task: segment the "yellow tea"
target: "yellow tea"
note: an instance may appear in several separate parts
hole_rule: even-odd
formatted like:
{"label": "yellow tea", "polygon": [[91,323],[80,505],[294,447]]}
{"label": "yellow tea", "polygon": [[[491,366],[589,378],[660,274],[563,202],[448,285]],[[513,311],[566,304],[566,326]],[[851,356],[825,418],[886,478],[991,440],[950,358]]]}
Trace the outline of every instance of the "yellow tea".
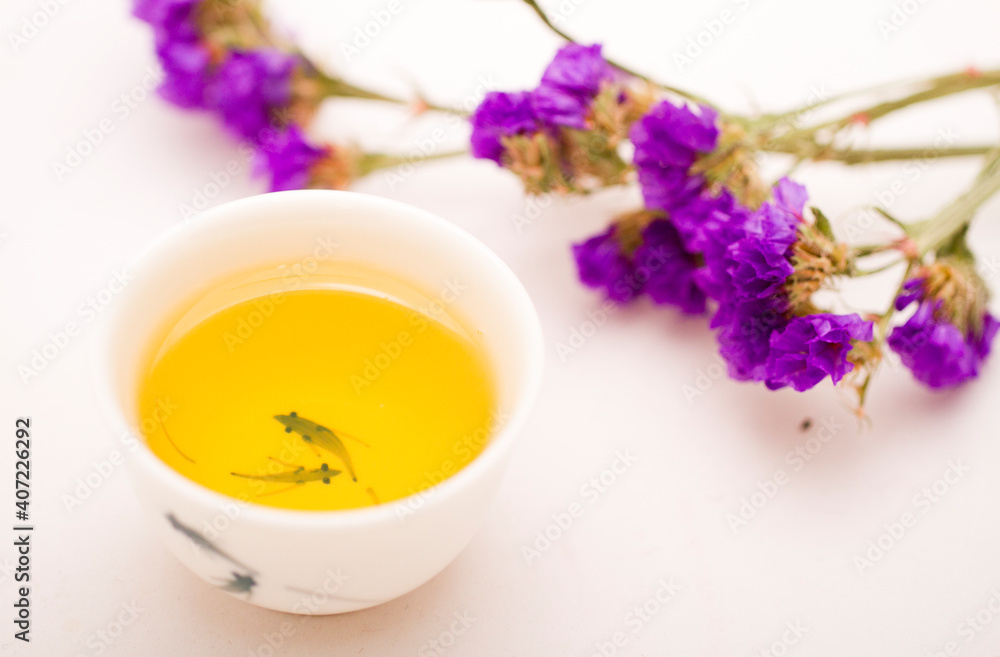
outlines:
{"label": "yellow tea", "polygon": [[186,477],[220,493],[261,504],[296,509],[322,510],[354,508],[395,500],[418,492],[463,468],[482,450],[494,410],[495,396],[488,362],[481,346],[451,319],[420,311],[376,293],[338,289],[304,289],[237,302],[195,324],[153,356],[142,381],[139,401],[143,422],[148,446],[165,462]]}

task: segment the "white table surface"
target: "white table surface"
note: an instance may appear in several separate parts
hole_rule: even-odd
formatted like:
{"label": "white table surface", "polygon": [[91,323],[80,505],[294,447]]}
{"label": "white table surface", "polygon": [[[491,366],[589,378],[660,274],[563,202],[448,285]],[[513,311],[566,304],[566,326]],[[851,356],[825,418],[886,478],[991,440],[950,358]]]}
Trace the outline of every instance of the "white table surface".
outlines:
{"label": "white table surface", "polygon": [[[568,244],[600,229],[611,214],[635,206],[636,190],[548,204],[534,223],[518,233],[511,219],[527,208],[515,179],[487,162],[430,163],[393,188],[378,174],[354,186],[431,210],[471,232],[496,251],[523,280],[541,314],[548,352],[545,386],[486,527],[452,566],[420,590],[380,607],[348,615],[301,620],[250,606],[201,583],[155,540],[119,467],[80,505],[68,512],[63,499],[116,449],[94,405],[88,366],[93,326],[78,309],[157,234],[181,220],[179,209],[234,160],[243,169],[211,204],[263,191],[230,141],[209,118],[179,111],[152,96],[124,115],[115,99],[138,88],[154,61],[147,27],[128,17],[125,1],[69,0],[16,53],[9,39],[39,7],[37,0],[5,0],[0,11],[0,90],[3,139],[0,274],[1,425],[9,435],[0,454],[0,477],[12,499],[13,418],[33,418],[33,642],[14,641],[8,619],[0,623],[0,655],[267,655],[280,632],[282,655],[592,655],[620,634],[616,655],[774,655],[933,656],[953,642],[953,656],[997,657],[1000,645],[1000,577],[1000,432],[997,425],[1000,363],[992,362],[978,382],[954,394],[931,394],[897,367],[886,367],[870,396],[871,427],[859,429],[844,397],[825,385],[809,393],[779,392],[717,378],[690,404],[683,391],[715,363],[714,341],[702,321],[640,304],[616,314],[563,363],[555,349],[601,300],[576,282]],[[901,77],[998,64],[999,4],[986,0],[844,0],[838,4],[773,0],[686,2],[573,0],[563,27],[583,39],[604,40],[610,54],[737,109],[779,109],[807,101],[814,85],[833,92]],[[416,86],[439,102],[461,103],[484,84],[517,89],[533,85],[558,43],[516,0],[401,0],[402,12],[350,63],[337,44],[386,2],[274,1],[272,14],[315,54],[345,76],[402,93]],[[901,164],[846,170],[829,165],[801,171],[815,201],[841,222],[899,179],[907,186],[891,209],[907,219],[926,217],[966,184],[976,165],[967,160],[933,167],[913,181]],[[981,94],[900,115],[861,142],[901,144],[930,141],[940,129],[957,131],[961,142],[997,138],[998,113]],[[332,137],[357,137],[372,147],[409,151],[437,123],[351,102],[325,108],[318,130]],[[70,320],[82,323],[82,333],[26,385],[15,370]],[[679,72],[671,55],[727,7],[735,18],[689,68]],[[107,118],[115,128],[78,168],[58,181],[52,167],[83,134]],[[734,532],[726,518],[781,469],[788,479],[746,525]],[[529,565],[521,550],[575,502],[585,513]],[[877,562],[860,572],[854,559],[907,511],[914,521]],[[1000,250],[1000,204],[992,202],[974,232],[976,250],[990,259]],[[580,489],[612,464],[621,449],[636,462],[594,501]],[[5,528],[0,553],[3,619],[11,618],[13,535]],[[813,440],[825,422],[836,426],[834,437],[798,470],[787,454]],[[933,503],[922,494],[955,463],[969,470]],[[631,610],[655,599],[662,580],[679,589],[643,621]],[[916,12],[886,38],[878,28],[898,3]],[[456,612],[474,619],[460,637],[448,635]],[[863,301],[884,302],[876,293],[861,291]],[[97,638],[102,631],[118,635],[109,645]],[[448,133],[457,145],[466,137],[462,129]]]}

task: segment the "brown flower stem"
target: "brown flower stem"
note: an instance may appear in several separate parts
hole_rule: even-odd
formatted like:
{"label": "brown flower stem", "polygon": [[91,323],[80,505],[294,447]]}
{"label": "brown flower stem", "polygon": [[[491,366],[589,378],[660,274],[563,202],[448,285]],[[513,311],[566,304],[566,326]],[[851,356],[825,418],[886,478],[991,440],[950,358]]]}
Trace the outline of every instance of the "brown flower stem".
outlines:
{"label": "brown flower stem", "polygon": [[[644,81],[663,90],[683,97],[694,102],[714,107],[713,103],[693,93],[668,85],[658,82],[635,70],[609,58],[604,58],[609,64],[623,73]],[[571,43],[579,43],[578,41],[555,25],[535,0],[521,0],[526,4],[536,13],[541,20],[554,34]]]}

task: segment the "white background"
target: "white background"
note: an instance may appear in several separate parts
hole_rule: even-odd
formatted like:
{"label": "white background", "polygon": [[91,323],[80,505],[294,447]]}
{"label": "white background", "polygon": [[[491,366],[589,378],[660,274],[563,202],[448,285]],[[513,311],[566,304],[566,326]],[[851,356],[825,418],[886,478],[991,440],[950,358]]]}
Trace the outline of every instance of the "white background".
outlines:
{"label": "white background", "polygon": [[[428,655],[430,641],[447,638],[454,613],[466,612],[476,620],[442,655],[592,655],[619,630],[627,640],[618,655],[752,656],[780,641],[788,622],[807,628],[788,655],[927,656],[955,641],[956,655],[986,657],[1000,655],[1000,614],[982,611],[986,624],[970,635],[959,623],[983,610],[1000,585],[1000,440],[997,409],[1000,366],[993,362],[978,382],[949,395],[928,393],[898,367],[886,367],[870,395],[871,425],[858,427],[846,398],[825,385],[804,395],[717,379],[714,342],[703,321],[641,304],[615,314],[568,359],[555,351],[601,302],[576,282],[568,245],[601,229],[612,214],[636,206],[635,190],[549,204],[519,233],[513,220],[529,209],[515,179],[486,161],[428,163],[395,187],[376,174],[354,188],[416,204],[461,225],[496,251],[523,280],[542,316],[547,350],[546,383],[487,526],[449,569],[418,591],[381,607],[344,616],[300,620],[247,605],[204,584],[179,565],[152,536],[118,467],[83,503],[69,510],[63,500],[117,448],[94,407],[88,360],[94,325],[78,309],[181,213],[229,162],[243,169],[210,204],[263,191],[230,139],[207,117],[180,111],[151,96],[124,116],[114,108],[120,94],[136,92],[154,61],[149,30],[118,0],[69,0],[18,49],[9,41],[40,8],[35,0],[5,0],[0,15],[0,89],[3,143],[0,263],[0,401],[0,479],[13,507],[13,422],[18,415],[33,418],[33,643],[16,642],[8,620],[0,622],[0,655],[268,655],[267,635],[292,627],[275,654]],[[888,36],[878,26],[894,12],[891,0],[662,2],[577,0],[562,26],[584,40],[603,40],[611,55],[736,110],[789,108],[808,101],[817,86],[831,93],[899,78],[998,64],[999,4],[985,0],[911,0],[912,17]],[[515,0],[400,0],[402,12],[351,62],[338,46],[387,2],[273,1],[273,17],[333,71],[404,95],[417,87],[437,102],[460,104],[488,84],[512,89],[532,86],[559,43]],[[800,171],[815,201],[842,225],[899,179],[905,187],[890,209],[905,219],[926,218],[969,182],[975,161],[936,165],[914,180],[898,164],[849,170],[826,164]],[[998,113],[985,93],[894,117],[859,144],[922,144],[949,128],[969,143],[997,138]],[[361,103],[341,103],[325,108],[315,133],[407,153],[436,123]],[[16,371],[72,320],[83,332],[26,385]],[[790,479],[746,525],[734,532],[726,518],[780,469]],[[689,67],[679,71],[673,56],[727,7],[735,18]],[[115,127],[72,172],[58,180],[52,165],[105,118]],[[854,559],[907,511],[917,520],[878,562],[860,572]],[[585,513],[529,565],[522,550],[576,501]],[[612,464],[617,450],[628,450],[638,461],[592,504],[580,488]],[[974,232],[976,251],[990,259],[1000,250],[1000,204],[991,203]],[[661,578],[672,579],[681,590],[634,633],[626,615],[656,594]],[[928,510],[916,498],[957,460],[971,470]],[[798,472],[785,458],[827,422],[836,427],[833,438]],[[3,529],[1,619],[11,618],[13,535]],[[108,647],[96,641],[130,603],[142,610]],[[683,392],[703,375],[716,375],[702,395],[689,400]],[[858,303],[885,303],[875,291],[861,291]],[[456,146],[467,136],[460,128],[448,134]]]}

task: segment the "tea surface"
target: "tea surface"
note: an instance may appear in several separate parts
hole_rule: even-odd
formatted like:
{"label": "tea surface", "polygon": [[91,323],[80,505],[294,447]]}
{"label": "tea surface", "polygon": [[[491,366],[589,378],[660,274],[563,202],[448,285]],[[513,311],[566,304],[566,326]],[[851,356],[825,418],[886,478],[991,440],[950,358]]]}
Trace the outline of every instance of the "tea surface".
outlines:
{"label": "tea surface", "polygon": [[479,344],[429,315],[377,295],[343,290],[314,289],[240,302],[206,318],[166,347],[151,363],[142,383],[139,402],[145,437],[153,452],[182,475],[220,493],[264,505],[309,510],[347,509],[386,502],[413,494],[457,472],[482,450],[492,427],[495,396],[487,360]]}

